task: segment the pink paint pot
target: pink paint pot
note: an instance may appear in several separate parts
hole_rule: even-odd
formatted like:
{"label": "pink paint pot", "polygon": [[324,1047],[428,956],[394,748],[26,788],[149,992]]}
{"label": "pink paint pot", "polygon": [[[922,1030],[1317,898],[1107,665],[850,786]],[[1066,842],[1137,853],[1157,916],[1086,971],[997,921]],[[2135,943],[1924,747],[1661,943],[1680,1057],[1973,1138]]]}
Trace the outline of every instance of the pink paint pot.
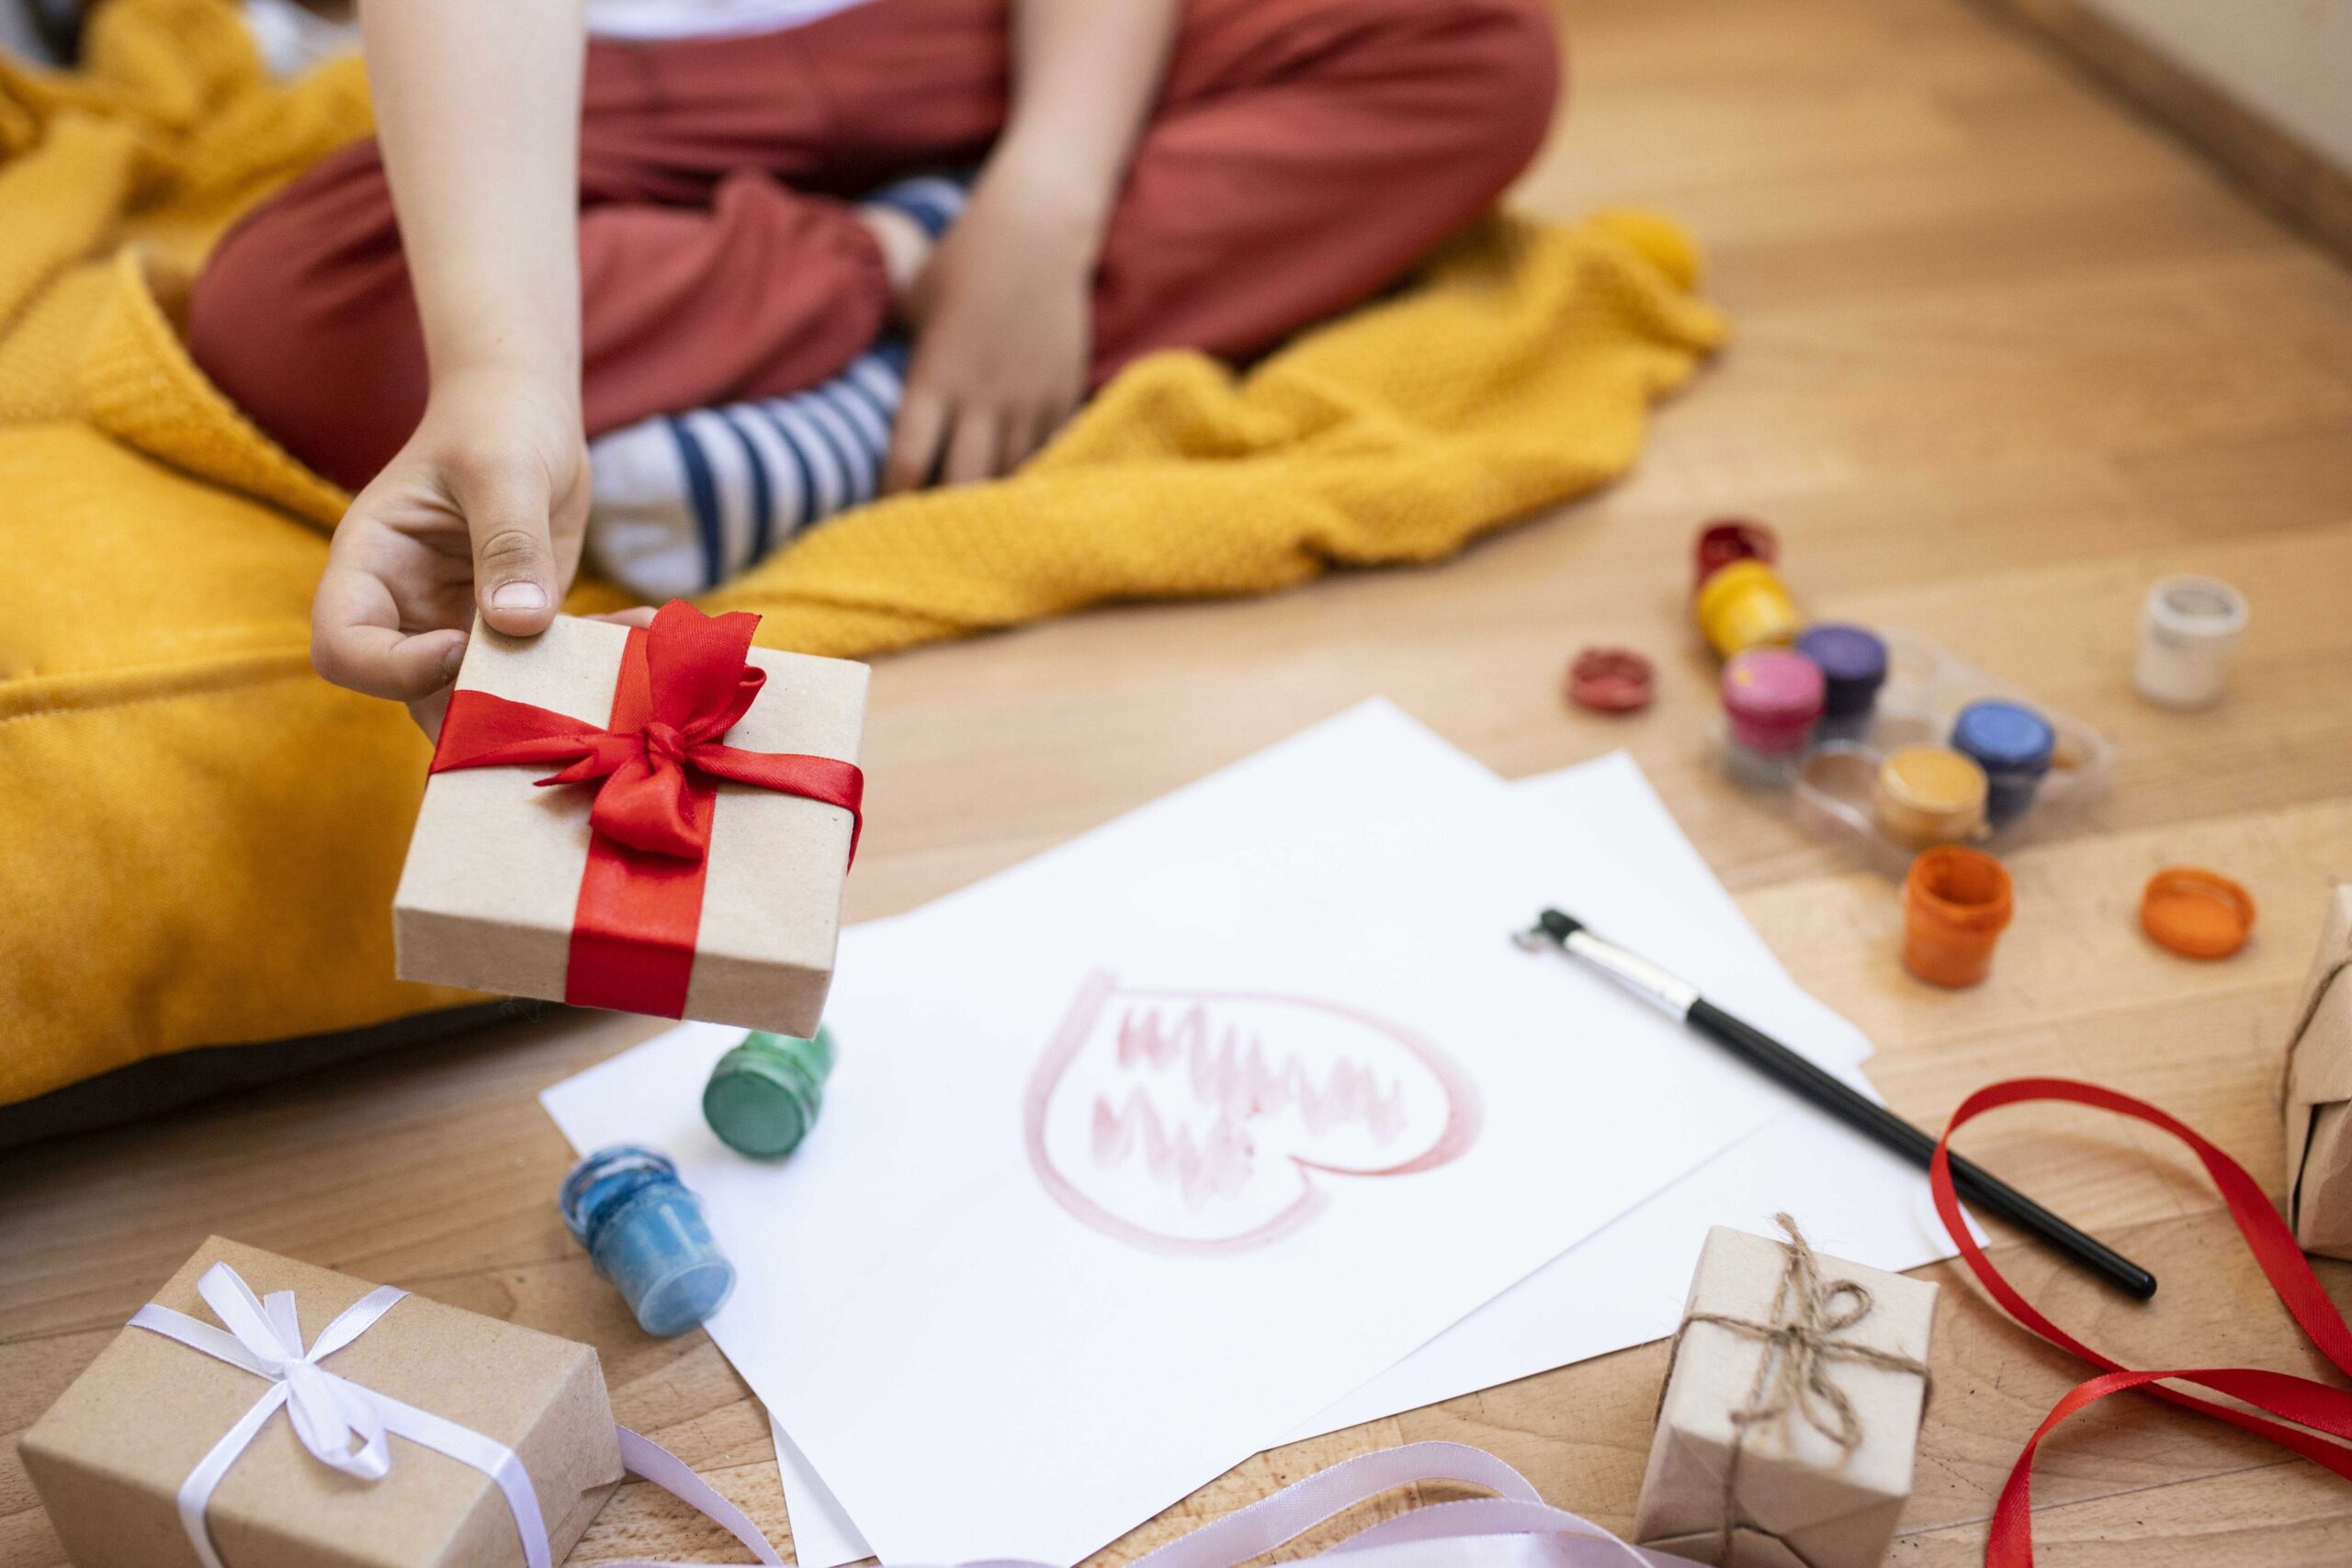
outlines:
{"label": "pink paint pot", "polygon": [[1734,658],[1726,667],[1720,685],[1732,742],[1767,759],[1789,757],[1804,749],[1824,707],[1826,683],[1821,669],[1804,657],[1786,649],[1767,647],[1751,649]]}

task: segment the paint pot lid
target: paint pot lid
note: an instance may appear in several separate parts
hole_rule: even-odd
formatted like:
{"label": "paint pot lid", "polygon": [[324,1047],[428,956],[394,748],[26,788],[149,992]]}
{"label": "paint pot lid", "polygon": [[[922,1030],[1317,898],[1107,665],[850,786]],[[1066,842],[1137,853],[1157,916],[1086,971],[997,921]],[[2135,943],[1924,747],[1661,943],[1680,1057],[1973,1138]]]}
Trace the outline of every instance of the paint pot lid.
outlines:
{"label": "paint pot lid", "polygon": [[1790,649],[1768,647],[1750,649],[1735,657],[1725,668],[1722,682],[1722,696],[1726,709],[1740,718],[1761,723],[1808,723],[1821,713],[1826,682],[1819,666]]}
{"label": "paint pot lid", "polygon": [[1648,706],[1655,694],[1655,666],[1640,652],[1615,647],[1588,647],[1577,653],[1568,671],[1567,694],[1577,705],[1601,713],[1630,713]]}
{"label": "paint pot lid", "polygon": [[798,1040],[756,1031],[725,1055],[714,1068],[703,1094],[703,1113],[713,1133],[734,1151],[756,1158],[779,1158],[793,1152],[803,1142],[821,1105],[822,1085],[834,1059],[831,1034],[821,1026],[813,1039]]}
{"label": "paint pot lid", "polygon": [[1886,756],[1880,772],[1881,786],[1894,799],[1917,810],[1939,814],[1981,806],[1988,790],[1984,770],[1974,759],[1949,748],[1931,745],[1917,745],[1899,749]]}
{"label": "paint pot lid", "polygon": [[2145,886],[2141,908],[2142,926],[2152,940],[2176,954],[2199,959],[2221,959],[2239,952],[2247,941],[2256,919],[2256,907],[2250,895],[2235,881],[2206,869],[2176,865],[2159,870]]}
{"label": "paint pot lid", "polygon": [[1838,623],[1819,623],[1809,627],[1795,639],[1795,649],[1821,668],[1833,698],[1847,692],[1860,694],[1873,693],[1884,681],[1888,667],[1888,650],[1883,640],[1862,626]]}
{"label": "paint pot lid", "polygon": [[2020,704],[1998,700],[1983,700],[1969,705],[1958,714],[1951,734],[1952,747],[1973,757],[1990,771],[2037,772],[2050,767],[2057,743],[2054,729],[2039,713]]}

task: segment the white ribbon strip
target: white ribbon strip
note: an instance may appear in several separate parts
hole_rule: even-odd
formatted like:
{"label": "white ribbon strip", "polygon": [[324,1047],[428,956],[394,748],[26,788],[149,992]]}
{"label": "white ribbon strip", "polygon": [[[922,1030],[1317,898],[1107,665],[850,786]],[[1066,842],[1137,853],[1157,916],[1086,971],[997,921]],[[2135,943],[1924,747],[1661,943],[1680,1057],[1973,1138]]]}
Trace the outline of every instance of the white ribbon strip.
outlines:
{"label": "white ribbon strip", "polygon": [[[627,1470],[664,1490],[726,1529],[767,1568],[784,1568],[784,1561],[755,1523],[681,1461],[651,1440],[629,1429],[616,1427],[622,1461]],[[707,1568],[707,1565],[656,1562],[634,1560],[605,1564],[601,1568]]]}
{"label": "white ribbon strip", "polygon": [[[394,1287],[379,1287],[340,1314],[305,1349],[293,1294],[283,1291],[259,1300],[230,1265],[216,1262],[199,1280],[198,1290],[226,1330],[152,1303],[129,1321],[269,1381],[269,1386],[191,1471],[177,1493],[178,1514],[203,1568],[225,1568],[210,1539],[205,1513],[219,1482],[281,1405],[305,1450],[340,1472],[371,1483],[390,1472],[390,1434],[403,1437],[485,1473],[501,1489],[514,1520],[528,1568],[552,1568],[550,1545],[532,1483],[515,1452],[480,1433],[344,1379],[317,1363],[356,1340],[406,1294]],[[1544,1504],[1532,1484],[1499,1458],[1465,1445],[1430,1440],[1366,1454],[1339,1463],[1145,1555],[1132,1568],[1238,1568],[1351,1507],[1401,1486],[1428,1482],[1463,1483],[1496,1494],[1481,1499],[1423,1505],[1361,1530],[1321,1555],[1346,1560],[1346,1568],[1689,1568],[1681,1557],[1628,1545],[1596,1524]],[[633,1430],[615,1427],[623,1466],[725,1528],[765,1568],[784,1568],[784,1561],[753,1521],[674,1456]],[[694,1564],[633,1560],[603,1568],[698,1568]],[[964,1568],[1049,1568],[1044,1564],[1001,1560],[966,1564]]]}

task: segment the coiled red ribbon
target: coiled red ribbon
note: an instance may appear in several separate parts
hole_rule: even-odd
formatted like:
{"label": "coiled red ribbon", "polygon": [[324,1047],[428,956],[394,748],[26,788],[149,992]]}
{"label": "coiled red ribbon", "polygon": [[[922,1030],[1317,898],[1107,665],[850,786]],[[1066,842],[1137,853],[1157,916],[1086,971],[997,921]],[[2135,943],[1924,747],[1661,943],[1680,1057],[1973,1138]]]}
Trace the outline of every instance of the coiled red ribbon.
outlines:
{"label": "coiled red ribbon", "polygon": [[[2030,1471],[2040,1442],[2069,1416],[2108,1395],[2135,1388],[2277,1442],[2351,1480],[2352,1451],[2316,1434],[2352,1439],[2352,1391],[2292,1374],[2248,1368],[2132,1370],[2082,1343],[2040,1313],[1995,1269],[1965,1224],[1950,1171],[1949,1145],[1952,1133],[1985,1111],[2020,1102],[2064,1100],[2117,1112],[2157,1127],[2185,1143],[2200,1159],[2272,1287],[2308,1337],[2339,1370],[2352,1376],[2352,1328],[2330,1301],[2299,1247],[2255,1179],[2230,1156],[2177,1119],[2141,1100],[2095,1085],[2060,1078],[2021,1078],[1996,1083],[1969,1096],[1956,1110],[1929,1165],[1933,1199],[1944,1224],[1976,1278],[2012,1317],[2048,1341],[2108,1371],[2075,1387],[2053,1406],[2017,1460],[1994,1510],[1985,1558],[1987,1568],[2031,1568]],[[2158,1380],[2175,1380],[2233,1397],[2291,1426],[2166,1387]]]}
{"label": "coiled red ribbon", "polygon": [[851,861],[862,829],[863,771],[851,762],[814,755],[750,751],[723,744],[720,739],[752,707],[766,676],[746,660],[759,616],[742,611],[710,617],[680,600],[658,610],[650,627],[628,631],[609,719],[604,725],[470,689],[452,694],[430,771],[528,763],[563,764],[538,785],[591,784],[595,789],[589,854],[576,901],[564,997],[571,1004],[673,1017],[683,1016],[694,964],[718,783],[724,780],[839,806],[852,815]]}

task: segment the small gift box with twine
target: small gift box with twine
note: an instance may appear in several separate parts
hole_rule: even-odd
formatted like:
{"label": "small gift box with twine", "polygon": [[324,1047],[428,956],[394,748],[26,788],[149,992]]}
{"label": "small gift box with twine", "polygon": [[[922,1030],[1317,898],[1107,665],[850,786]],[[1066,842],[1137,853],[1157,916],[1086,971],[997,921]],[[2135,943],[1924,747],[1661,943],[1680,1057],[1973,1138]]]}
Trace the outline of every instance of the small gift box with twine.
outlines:
{"label": "small gift box with twine", "polygon": [[2290,1220],[2300,1246],[2310,1252],[2352,1260],[2352,886],[2336,886],[2286,1051],[2283,1089]]}
{"label": "small gift box with twine", "polygon": [[1711,1230],[1697,1268],[1662,1397],[1635,1520],[1636,1542],[1724,1568],[1874,1568],[1883,1558],[1911,1489],[1917,1437],[1928,1393],[1928,1355],[1938,1287],[1815,1254],[1784,1213],[1785,1243],[1723,1227]]}

